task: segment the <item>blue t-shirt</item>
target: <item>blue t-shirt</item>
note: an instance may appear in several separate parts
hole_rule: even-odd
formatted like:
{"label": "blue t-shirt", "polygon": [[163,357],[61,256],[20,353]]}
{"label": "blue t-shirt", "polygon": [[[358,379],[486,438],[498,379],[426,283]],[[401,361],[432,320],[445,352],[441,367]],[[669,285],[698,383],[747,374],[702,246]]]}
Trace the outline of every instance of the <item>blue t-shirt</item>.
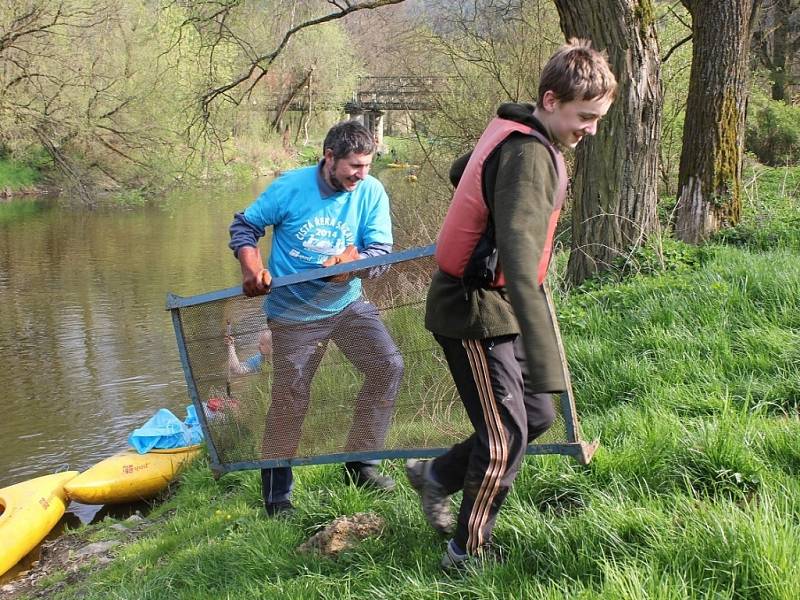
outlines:
{"label": "blue t-shirt", "polygon": [[260,370],[262,365],[264,361],[263,355],[259,353],[245,360],[241,365],[246,373],[254,373]]}
{"label": "blue t-shirt", "polygon": [[[372,176],[367,176],[352,192],[339,192],[327,197],[322,198],[317,180],[318,166],[312,166],[287,172],[274,181],[243,213],[244,218],[255,227],[262,228],[273,226],[272,245],[268,265],[271,275],[278,277],[320,267],[329,257],[341,254],[348,245],[354,244],[360,251],[372,244],[392,244],[389,202],[382,184]],[[361,281],[356,277],[347,282],[339,283],[319,280],[277,288],[265,298],[265,311],[268,318],[285,321],[311,321],[335,315],[361,296]]]}

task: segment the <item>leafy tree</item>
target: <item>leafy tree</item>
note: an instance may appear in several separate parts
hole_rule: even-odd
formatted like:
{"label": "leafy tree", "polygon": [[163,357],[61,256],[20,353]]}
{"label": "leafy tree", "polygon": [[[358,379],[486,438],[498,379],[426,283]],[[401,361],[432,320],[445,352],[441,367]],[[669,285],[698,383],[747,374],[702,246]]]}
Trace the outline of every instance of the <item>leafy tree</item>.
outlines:
{"label": "leafy tree", "polygon": [[657,21],[658,36],[662,54],[661,63],[661,77],[663,97],[662,123],[659,166],[661,179],[660,196],[674,196],[677,190],[678,170],[680,159],[687,93],[691,63],[691,18],[678,0],[671,0],[667,2],[660,2],[656,5],[659,15]]}
{"label": "leafy tree", "polygon": [[[185,155],[180,137],[185,120],[185,103],[180,95],[195,82],[192,71],[180,54],[188,39],[175,46],[164,38],[172,33],[159,28],[162,18],[170,20],[148,2],[113,0],[99,3],[86,0],[62,0],[51,4],[21,0],[4,4],[0,10],[2,33],[0,56],[5,68],[0,71],[0,136],[2,143],[18,153],[33,146],[45,148],[64,180],[84,201],[91,202],[97,189],[112,190],[150,185],[165,173],[175,173]],[[177,51],[169,60],[165,57],[167,47]]]}
{"label": "leafy tree", "polygon": [[544,0],[477,0],[471,3],[460,3],[447,0],[436,0],[427,3],[417,22],[414,51],[405,54],[424,58],[422,64],[412,60],[396,60],[411,74],[435,75],[447,78],[447,83],[434,91],[433,100],[436,108],[432,112],[414,114],[419,140],[443,181],[447,181],[447,170],[454,157],[470,149],[475,143],[501,103],[511,101],[534,101],[537,95],[539,71],[549,56],[561,42],[557,15],[551,2]]}
{"label": "leafy tree", "polygon": [[[213,49],[222,44],[232,44],[240,49],[242,56],[246,58],[240,72],[220,85],[215,85],[201,96],[203,122],[207,123],[212,110],[220,103],[230,103],[237,106],[247,99],[259,83],[266,77],[273,65],[296,36],[304,30],[343,18],[357,11],[374,9],[403,2],[403,0],[367,0],[361,1],[339,0],[328,0],[324,2],[295,2],[287,7],[286,3],[263,2],[252,4],[242,0],[229,0],[222,2],[214,0],[183,0],[193,16],[186,23],[203,33],[204,43],[213,51],[208,55],[206,63],[210,72],[215,68]],[[243,14],[263,19],[265,9],[281,7],[281,9],[270,13],[270,22],[280,24],[278,38],[267,45],[257,45],[228,24]],[[319,5],[330,7],[330,12],[319,14]]]}

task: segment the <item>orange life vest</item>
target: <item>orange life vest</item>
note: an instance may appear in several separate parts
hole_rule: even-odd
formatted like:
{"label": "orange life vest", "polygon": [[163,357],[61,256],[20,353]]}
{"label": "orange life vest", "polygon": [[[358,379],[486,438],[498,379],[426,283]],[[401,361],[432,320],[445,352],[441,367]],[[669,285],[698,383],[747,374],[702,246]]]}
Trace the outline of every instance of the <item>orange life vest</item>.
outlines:
{"label": "orange life vest", "polygon": [[[561,152],[541,133],[533,127],[511,120],[498,118],[491,121],[476,145],[458,184],[437,240],[435,255],[439,268],[448,275],[464,280],[467,285],[476,285],[473,276],[474,262],[487,259],[487,252],[493,252],[496,260],[496,250],[493,246],[494,232],[490,230],[490,213],[483,191],[482,181],[485,163],[497,147],[513,133],[517,132],[533,136],[547,148],[550,153],[558,175],[558,182],[553,209],[549,219],[545,242],[538,268],[538,281],[541,286],[545,278],[552,251],[553,238],[561,209],[565,200],[567,185],[566,167]],[[479,287],[503,287],[505,282],[501,267],[486,269],[486,280]],[[501,202],[503,198],[497,198],[495,202]],[[471,281],[466,281],[468,274]]]}

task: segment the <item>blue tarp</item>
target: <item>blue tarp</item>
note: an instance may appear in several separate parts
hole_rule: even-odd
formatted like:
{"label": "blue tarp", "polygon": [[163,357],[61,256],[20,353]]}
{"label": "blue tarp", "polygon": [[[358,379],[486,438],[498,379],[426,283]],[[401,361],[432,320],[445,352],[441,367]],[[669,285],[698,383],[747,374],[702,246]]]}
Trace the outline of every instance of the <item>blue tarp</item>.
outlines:
{"label": "blue tarp", "polygon": [[197,444],[203,442],[203,435],[193,404],[186,407],[187,414],[186,419],[182,422],[169,410],[163,408],[159,410],[141,427],[133,431],[128,438],[128,442],[138,453],[143,454],[153,449],[164,449],[177,448]]}

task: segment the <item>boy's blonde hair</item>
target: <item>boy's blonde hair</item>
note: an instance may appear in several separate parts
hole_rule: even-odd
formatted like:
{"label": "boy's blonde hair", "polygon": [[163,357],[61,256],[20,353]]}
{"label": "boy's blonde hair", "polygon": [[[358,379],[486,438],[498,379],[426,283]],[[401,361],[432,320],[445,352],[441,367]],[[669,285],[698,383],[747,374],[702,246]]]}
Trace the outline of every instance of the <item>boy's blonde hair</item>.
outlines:
{"label": "boy's blonde hair", "polygon": [[605,54],[593,49],[589,40],[572,38],[568,43],[560,47],[549,59],[541,73],[538,91],[538,101],[541,105],[545,91],[551,90],[560,102],[569,102],[573,100],[591,100],[597,98],[614,97],[617,86],[616,79],[609,66]]}

